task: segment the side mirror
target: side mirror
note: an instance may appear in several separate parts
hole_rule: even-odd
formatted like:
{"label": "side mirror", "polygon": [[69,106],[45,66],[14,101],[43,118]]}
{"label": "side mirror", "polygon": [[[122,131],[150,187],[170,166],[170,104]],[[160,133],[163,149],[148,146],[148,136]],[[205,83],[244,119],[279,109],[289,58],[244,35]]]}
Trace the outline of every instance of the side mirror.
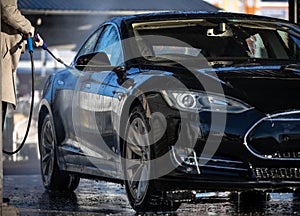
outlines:
{"label": "side mirror", "polygon": [[125,66],[118,66],[114,68],[113,71],[114,72],[115,72],[119,79],[123,79],[127,76],[127,72],[126,72],[127,70]]}
{"label": "side mirror", "polygon": [[80,70],[85,71],[93,70],[94,69],[98,67],[109,66],[111,66],[109,59],[106,53],[102,52],[98,52],[94,53],[91,53],[83,55],[77,58],[75,63],[75,67]]}

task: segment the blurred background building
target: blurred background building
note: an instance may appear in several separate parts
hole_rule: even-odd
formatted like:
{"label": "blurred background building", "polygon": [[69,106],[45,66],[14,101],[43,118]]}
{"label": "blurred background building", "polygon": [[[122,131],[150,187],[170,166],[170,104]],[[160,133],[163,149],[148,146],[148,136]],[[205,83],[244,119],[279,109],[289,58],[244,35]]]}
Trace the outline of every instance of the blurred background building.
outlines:
{"label": "blurred background building", "polygon": [[217,7],[221,8],[225,11],[234,12],[238,12],[252,14],[268,16],[280,18],[288,20],[288,0],[206,0],[207,2],[212,4]]}

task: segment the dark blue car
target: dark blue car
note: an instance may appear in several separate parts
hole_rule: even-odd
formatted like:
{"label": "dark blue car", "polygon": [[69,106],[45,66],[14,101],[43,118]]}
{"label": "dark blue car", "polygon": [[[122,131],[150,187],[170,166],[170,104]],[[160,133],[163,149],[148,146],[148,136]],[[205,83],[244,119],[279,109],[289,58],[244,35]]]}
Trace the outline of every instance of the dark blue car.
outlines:
{"label": "dark blue car", "polygon": [[272,18],[232,13],[172,12],[120,17],[114,18],[100,25],[85,42],[76,56],[70,68],[56,73],[50,76],[45,86],[39,112],[38,124],[42,177],[45,188],[51,191],[56,190],[74,191],[77,187],[81,178],[100,179],[124,184],[130,204],[137,212],[160,211],[173,211],[180,207],[181,202],[192,199],[196,191],[246,191],[259,189],[263,192],[280,189],[300,187],[300,27],[286,21]]}

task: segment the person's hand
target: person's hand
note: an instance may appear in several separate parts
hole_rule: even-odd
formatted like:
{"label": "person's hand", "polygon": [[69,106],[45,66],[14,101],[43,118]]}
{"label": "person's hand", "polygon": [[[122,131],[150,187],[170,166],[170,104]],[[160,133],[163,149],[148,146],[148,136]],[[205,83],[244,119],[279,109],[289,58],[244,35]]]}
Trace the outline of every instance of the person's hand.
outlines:
{"label": "person's hand", "polygon": [[36,47],[40,47],[43,46],[44,42],[40,35],[38,34],[36,34],[35,39],[35,43]]}
{"label": "person's hand", "polygon": [[33,27],[31,27],[29,34],[28,32],[29,36],[30,37],[34,37],[35,28]]}

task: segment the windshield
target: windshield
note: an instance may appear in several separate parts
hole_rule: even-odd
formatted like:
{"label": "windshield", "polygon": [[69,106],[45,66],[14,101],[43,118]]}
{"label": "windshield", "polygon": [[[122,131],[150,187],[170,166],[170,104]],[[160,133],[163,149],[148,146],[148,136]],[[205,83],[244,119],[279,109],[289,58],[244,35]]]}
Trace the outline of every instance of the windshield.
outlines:
{"label": "windshield", "polygon": [[185,20],[174,20],[137,23],[132,24],[135,36],[141,53],[144,57],[153,59],[170,55],[177,55],[186,58],[205,57],[208,61],[212,61],[218,59],[232,60],[245,58],[250,59],[279,60],[300,60],[300,33],[295,31],[295,27],[285,23],[265,21],[241,20],[225,20],[224,18],[216,19],[209,19]]}

